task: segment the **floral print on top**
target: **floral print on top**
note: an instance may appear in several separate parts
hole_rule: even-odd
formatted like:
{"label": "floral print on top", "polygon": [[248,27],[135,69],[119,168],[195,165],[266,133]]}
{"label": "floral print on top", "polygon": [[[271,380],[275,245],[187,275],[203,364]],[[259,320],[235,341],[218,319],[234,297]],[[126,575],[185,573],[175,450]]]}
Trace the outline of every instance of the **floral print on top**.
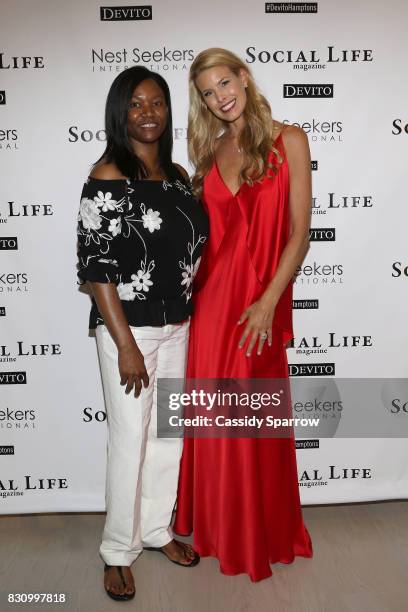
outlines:
{"label": "floral print on top", "polygon": [[[78,217],[78,275],[81,281],[115,283],[127,318],[130,325],[160,325],[182,321],[192,313],[191,302],[193,280],[199,266],[202,249],[208,235],[208,221],[200,203],[193,197],[190,187],[180,180],[172,181],[103,180],[89,177],[83,188]],[[103,321],[93,300],[89,327],[94,328]]]}

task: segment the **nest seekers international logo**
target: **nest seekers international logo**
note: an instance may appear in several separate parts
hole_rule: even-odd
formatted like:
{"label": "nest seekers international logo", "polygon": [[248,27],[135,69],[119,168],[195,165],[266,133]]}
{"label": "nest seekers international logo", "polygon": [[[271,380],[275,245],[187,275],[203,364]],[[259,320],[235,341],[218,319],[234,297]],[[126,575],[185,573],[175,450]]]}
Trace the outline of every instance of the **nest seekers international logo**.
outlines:
{"label": "nest seekers international logo", "polygon": [[334,84],[283,84],[283,98],[333,98],[334,92]]}
{"label": "nest seekers international logo", "polygon": [[315,261],[298,267],[293,280],[295,284],[304,285],[324,285],[343,284],[343,274],[344,276],[343,264],[335,264],[319,263]]}
{"label": "nest seekers international logo", "polygon": [[0,105],[5,105],[6,103],[6,94],[5,90],[0,90]]}
{"label": "nest seekers international logo", "polygon": [[392,277],[395,278],[399,278],[403,277],[408,278],[408,264],[404,264],[400,261],[396,261],[392,263]]}
{"label": "nest seekers international logo", "polygon": [[310,140],[314,142],[321,142],[325,143],[332,142],[342,142],[343,126],[343,121],[331,121],[312,118],[313,119],[304,122],[296,121],[291,121],[285,118],[282,123],[293,125],[300,127],[308,134]]}
{"label": "nest seekers international logo", "polygon": [[9,479],[3,476],[0,482],[0,499],[4,499],[11,496],[21,496],[30,491],[40,492],[54,490],[65,490],[69,488],[67,477],[41,477],[30,475],[25,475],[21,480]]}
{"label": "nest seekers international logo", "polygon": [[330,465],[323,473],[321,469],[315,468],[309,468],[301,473],[298,483],[299,485],[307,488],[315,486],[326,486],[330,482],[346,480],[366,480],[372,478],[372,468],[364,467],[341,467],[334,465]]}
{"label": "nest seekers international logo", "polygon": [[24,293],[28,292],[28,273],[0,272],[0,293]]}
{"label": "nest seekers international logo", "polygon": [[0,151],[4,151],[17,150],[18,148],[18,134],[17,129],[4,129],[0,128]]}
{"label": "nest seekers international logo", "polygon": [[326,197],[314,196],[312,199],[312,215],[325,214],[331,210],[342,210],[371,209],[373,206],[373,195],[339,195],[334,192],[329,192]]}
{"label": "nest seekers international logo", "polygon": [[336,240],[336,232],[335,228],[310,228],[309,233],[309,240],[319,242],[332,242]]}
{"label": "nest seekers international logo", "polygon": [[293,69],[300,71],[308,71],[312,70],[324,71],[328,65],[333,65],[366,64],[373,62],[374,58],[372,49],[339,49],[333,45],[329,45],[323,49],[264,49],[254,46],[248,46],[245,50],[245,61],[250,64],[258,62],[264,64],[272,63],[276,65],[291,65]]}
{"label": "nest seekers international logo", "polygon": [[17,237],[0,237],[0,250],[18,250],[18,241]]}
{"label": "nest seekers international logo", "polygon": [[148,20],[152,20],[152,5],[144,5],[142,6],[108,6],[100,7],[100,21],[127,21]]}
{"label": "nest seekers international logo", "polygon": [[13,429],[16,431],[25,431],[28,429],[36,429],[36,424],[37,416],[34,409],[26,410],[13,410],[7,406],[4,410],[0,408],[0,429]]}
{"label": "nest seekers international logo", "polygon": [[401,119],[395,119],[392,124],[392,134],[395,135],[408,134],[408,123]]}
{"label": "nest seekers international logo", "polygon": [[317,336],[293,338],[288,345],[288,349],[294,349],[296,354],[301,354],[307,356],[317,354],[327,354],[329,349],[335,349],[339,348],[343,349],[356,348],[373,348],[373,337],[370,335],[339,335],[334,332],[329,332],[327,336],[321,337]]}
{"label": "nest seekers international logo", "polygon": [[[106,133],[104,129],[97,128],[93,129],[83,128],[77,125],[71,125],[68,129],[68,142],[73,143],[87,143],[95,141],[104,142],[106,141]],[[175,127],[173,130],[173,140],[187,140],[187,127]]]}
{"label": "nest seekers international logo", "polygon": [[35,204],[21,203],[13,201],[8,201],[8,202],[0,206],[0,224],[7,224],[10,219],[18,218],[19,220],[26,217],[35,218],[52,216],[54,212],[52,204]]}
{"label": "nest seekers international logo", "polygon": [[161,47],[150,49],[145,49],[137,47],[130,49],[125,48],[117,50],[103,48],[91,50],[91,63],[93,72],[119,72],[130,67],[137,65],[141,65],[153,71],[187,71],[194,58],[194,49],[185,49],[171,48],[164,45]]}
{"label": "nest seekers international logo", "polygon": [[12,345],[0,345],[0,362],[16,362],[19,357],[35,357],[54,356],[58,356],[62,354],[60,344],[28,344],[24,341],[19,340]]}
{"label": "nest seekers international logo", "polygon": [[24,410],[20,409],[14,410],[7,407],[4,409],[0,409],[0,429],[12,429],[16,431],[32,429],[36,429],[36,414],[34,409],[26,409]]}
{"label": "nest seekers international logo", "polygon": [[267,2],[265,4],[265,13],[275,14],[284,13],[308,13],[312,14],[318,12],[318,2]]}
{"label": "nest seekers international logo", "polygon": [[37,69],[44,69],[44,56],[10,56],[4,52],[0,52],[0,70]]}

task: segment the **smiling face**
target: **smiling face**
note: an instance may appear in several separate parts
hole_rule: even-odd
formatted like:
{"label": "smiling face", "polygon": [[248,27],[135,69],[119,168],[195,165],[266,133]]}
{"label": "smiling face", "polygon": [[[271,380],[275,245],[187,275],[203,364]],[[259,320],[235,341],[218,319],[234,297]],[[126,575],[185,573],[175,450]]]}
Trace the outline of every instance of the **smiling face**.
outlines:
{"label": "smiling face", "polygon": [[247,98],[246,93],[246,89],[248,82],[248,75],[246,71],[241,69],[237,75],[226,66],[218,66],[206,69],[199,73],[195,81],[197,87],[201,93],[203,101],[216,117],[226,122],[232,122],[236,121],[241,117],[245,107]]}
{"label": "smiling face", "polygon": [[129,105],[127,125],[129,137],[139,142],[148,144],[158,141],[166,128],[168,109],[165,98],[164,93],[158,84],[152,79],[146,79],[139,84],[134,90]]}

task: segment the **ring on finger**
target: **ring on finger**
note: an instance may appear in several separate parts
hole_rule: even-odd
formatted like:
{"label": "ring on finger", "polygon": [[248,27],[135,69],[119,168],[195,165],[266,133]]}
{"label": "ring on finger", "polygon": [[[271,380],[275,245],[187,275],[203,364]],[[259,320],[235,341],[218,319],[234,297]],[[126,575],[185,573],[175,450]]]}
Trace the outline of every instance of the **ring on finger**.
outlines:
{"label": "ring on finger", "polygon": [[265,341],[267,339],[268,335],[266,331],[262,332],[259,333],[260,339],[260,340]]}

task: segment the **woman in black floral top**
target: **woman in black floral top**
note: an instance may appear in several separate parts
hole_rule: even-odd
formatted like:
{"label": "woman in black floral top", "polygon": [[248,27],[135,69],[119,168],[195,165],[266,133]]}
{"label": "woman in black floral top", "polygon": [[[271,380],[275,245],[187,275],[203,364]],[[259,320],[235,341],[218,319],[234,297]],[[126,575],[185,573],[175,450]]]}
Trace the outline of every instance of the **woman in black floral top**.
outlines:
{"label": "woman in black floral top", "polygon": [[199,556],[190,545],[174,540],[169,524],[175,501],[182,439],[157,438],[156,384],[158,378],[183,378],[188,338],[189,316],[192,311],[192,282],[199,265],[201,252],[208,233],[207,217],[193,196],[185,170],[172,162],[172,126],[170,96],[167,84],[161,76],[140,66],[123,71],[113,82],[107,98],[105,120],[108,146],[84,185],[78,218],[78,273],[82,282],[88,282],[92,292],[90,327],[95,329],[107,412],[108,432],[108,454],[106,492],[107,515],[100,551],[105,564],[105,589],[110,597],[121,600],[134,598],[135,588],[130,566],[144,549],[160,551],[177,564],[190,567],[199,563]]}

